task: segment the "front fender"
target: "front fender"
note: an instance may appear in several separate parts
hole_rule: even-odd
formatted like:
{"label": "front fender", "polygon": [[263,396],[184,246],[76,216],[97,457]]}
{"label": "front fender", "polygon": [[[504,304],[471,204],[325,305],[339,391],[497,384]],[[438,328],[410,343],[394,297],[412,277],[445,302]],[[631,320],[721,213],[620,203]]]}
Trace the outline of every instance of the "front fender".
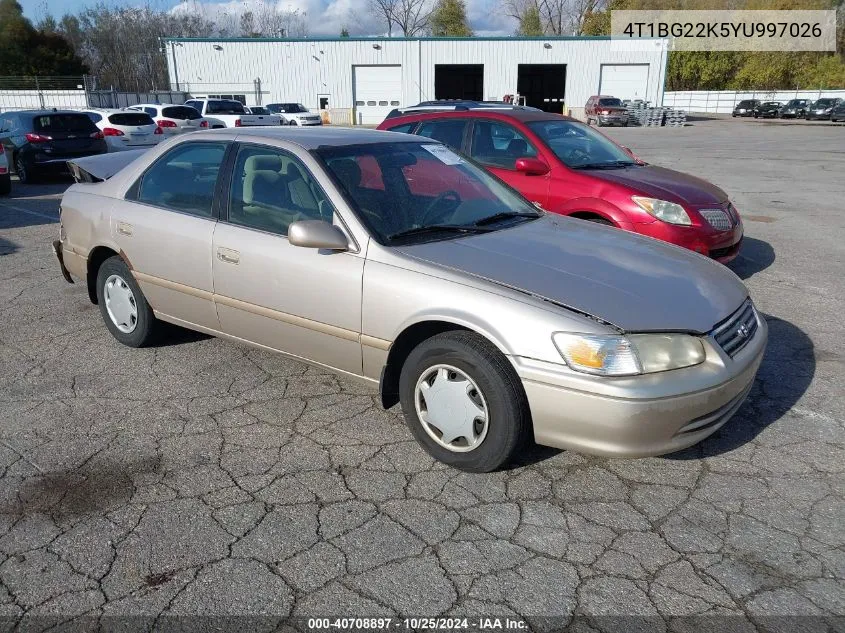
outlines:
{"label": "front fender", "polygon": [[612,222],[620,228],[631,231],[634,228],[632,223],[625,212],[603,199],[590,197],[582,197],[565,201],[552,211],[564,215],[570,215],[580,212],[587,212],[596,214]]}

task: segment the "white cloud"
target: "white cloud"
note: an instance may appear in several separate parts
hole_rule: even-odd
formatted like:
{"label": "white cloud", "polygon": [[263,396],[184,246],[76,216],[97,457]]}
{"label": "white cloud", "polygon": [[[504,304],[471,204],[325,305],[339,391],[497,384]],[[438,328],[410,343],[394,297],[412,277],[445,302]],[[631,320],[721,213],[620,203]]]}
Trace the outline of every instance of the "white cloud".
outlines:
{"label": "white cloud", "polygon": [[[275,8],[278,13],[297,12],[306,25],[308,36],[338,36],[343,28],[347,28],[352,36],[369,36],[385,34],[385,25],[369,10],[367,0],[275,0],[226,0],[221,2],[194,0],[185,0],[174,7],[170,12],[200,15],[215,22],[237,30],[241,14],[251,10],[256,17],[268,8]],[[501,14],[498,0],[467,0],[467,12],[471,27],[478,36],[511,35],[514,31],[513,20]]]}

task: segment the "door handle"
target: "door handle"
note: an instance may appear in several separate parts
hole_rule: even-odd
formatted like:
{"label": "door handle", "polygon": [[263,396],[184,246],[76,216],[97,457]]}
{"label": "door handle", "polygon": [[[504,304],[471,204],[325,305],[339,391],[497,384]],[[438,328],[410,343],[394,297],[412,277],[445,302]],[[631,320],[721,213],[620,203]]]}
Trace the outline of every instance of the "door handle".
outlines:
{"label": "door handle", "polygon": [[131,224],[124,222],[118,222],[117,227],[117,231],[122,234],[130,237],[133,233],[133,228]]}
{"label": "door handle", "polygon": [[217,258],[223,262],[228,263],[234,264],[238,264],[240,256],[239,252],[231,249],[221,247],[217,249]]}

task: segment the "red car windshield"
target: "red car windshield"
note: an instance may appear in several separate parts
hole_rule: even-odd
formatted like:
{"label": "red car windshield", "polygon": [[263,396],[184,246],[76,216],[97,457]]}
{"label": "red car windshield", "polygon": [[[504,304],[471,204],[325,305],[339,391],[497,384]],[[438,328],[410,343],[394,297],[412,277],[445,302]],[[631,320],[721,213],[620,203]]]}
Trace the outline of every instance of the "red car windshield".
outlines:
{"label": "red car windshield", "polygon": [[391,243],[398,237],[422,234],[440,239],[457,236],[465,232],[484,232],[498,228],[496,224],[517,218],[540,217],[537,209],[517,193],[492,176],[443,145],[432,142],[403,142],[320,148],[317,152],[356,207],[360,217],[382,243]]}
{"label": "red car windshield", "polygon": [[564,164],[575,169],[614,167],[623,167],[637,164],[635,160],[621,148],[601,134],[581,123],[565,120],[530,121],[526,124]]}

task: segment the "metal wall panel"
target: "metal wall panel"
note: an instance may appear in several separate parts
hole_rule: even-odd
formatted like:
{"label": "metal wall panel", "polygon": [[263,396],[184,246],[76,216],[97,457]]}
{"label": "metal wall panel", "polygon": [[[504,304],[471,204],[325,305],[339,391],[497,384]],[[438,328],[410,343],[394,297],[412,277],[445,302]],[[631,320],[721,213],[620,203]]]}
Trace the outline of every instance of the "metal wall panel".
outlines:
{"label": "metal wall panel", "polygon": [[254,93],[246,88],[256,79],[261,79],[262,104],[278,101],[300,101],[310,108],[317,108],[317,94],[330,94],[330,108],[351,108],[353,104],[352,65],[402,65],[403,106],[434,98],[434,65],[439,64],[484,64],[484,98],[497,99],[516,92],[518,64],[566,64],[566,107],[582,108],[588,97],[598,92],[602,64],[650,64],[646,99],[661,104],[665,72],[666,52],[660,41],[651,42],[654,46],[628,45],[601,38],[485,38],[467,39],[431,38],[409,39],[341,39],[336,40],[171,40],[167,42],[170,79],[174,89],[178,78],[179,88],[195,94],[234,92],[236,85],[243,88],[237,92]]}

